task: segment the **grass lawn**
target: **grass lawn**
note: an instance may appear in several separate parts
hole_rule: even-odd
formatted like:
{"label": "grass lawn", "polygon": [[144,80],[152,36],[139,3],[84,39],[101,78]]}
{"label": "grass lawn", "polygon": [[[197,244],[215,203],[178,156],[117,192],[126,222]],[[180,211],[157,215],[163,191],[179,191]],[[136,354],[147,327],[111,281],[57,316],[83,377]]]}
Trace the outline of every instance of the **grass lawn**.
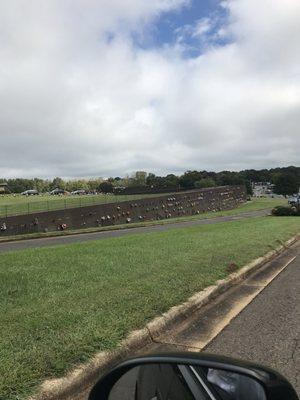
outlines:
{"label": "grass lawn", "polygon": [[43,379],[62,375],[75,364],[86,360],[95,352],[114,348],[131,330],[142,327],[149,320],[185,300],[194,293],[226,276],[226,267],[231,261],[241,266],[264,253],[300,231],[300,220],[296,217],[264,217],[203,226],[175,229],[162,233],[134,234],[124,237],[85,243],[4,253],[0,257],[0,399],[13,400],[22,399],[32,392]]}
{"label": "grass lawn", "polygon": [[120,195],[102,194],[100,195],[70,195],[62,196],[40,195],[39,196],[5,195],[0,196],[0,217],[24,214],[35,212],[54,210],[84,206],[95,205],[106,203],[117,202],[139,199],[149,197],[156,197],[165,195],[167,194],[153,194],[131,195]]}
{"label": "grass lawn", "polygon": [[[252,200],[240,205],[238,208],[241,212],[253,211],[263,209],[270,208],[274,208],[275,206],[282,205],[287,205],[287,199],[283,198],[252,198]],[[228,213],[233,212],[236,210],[234,209],[227,212]]]}

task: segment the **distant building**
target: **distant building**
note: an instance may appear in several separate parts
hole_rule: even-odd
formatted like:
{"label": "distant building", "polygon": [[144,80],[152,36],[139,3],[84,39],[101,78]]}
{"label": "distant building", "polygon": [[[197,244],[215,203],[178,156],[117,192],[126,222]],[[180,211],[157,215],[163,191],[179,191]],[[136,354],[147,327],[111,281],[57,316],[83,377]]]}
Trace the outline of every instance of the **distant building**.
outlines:
{"label": "distant building", "polygon": [[0,194],[8,194],[12,192],[10,191],[8,186],[7,183],[0,183]]}

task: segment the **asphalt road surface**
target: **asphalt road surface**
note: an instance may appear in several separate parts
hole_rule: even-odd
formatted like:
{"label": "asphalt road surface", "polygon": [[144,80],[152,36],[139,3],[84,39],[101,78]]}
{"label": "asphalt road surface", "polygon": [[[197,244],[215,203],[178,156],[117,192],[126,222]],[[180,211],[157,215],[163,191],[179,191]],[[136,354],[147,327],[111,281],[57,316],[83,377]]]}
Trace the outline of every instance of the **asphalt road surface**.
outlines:
{"label": "asphalt road surface", "polygon": [[245,219],[263,216],[270,214],[270,209],[262,210],[242,213],[230,216],[202,219],[183,222],[176,222],[163,225],[157,225],[145,227],[141,227],[118,230],[106,231],[90,233],[85,233],[67,236],[61,236],[45,238],[32,239],[0,243],[0,253],[3,252],[21,250],[29,248],[47,247],[50,246],[60,245],[98,240],[123,236],[130,234],[156,232],[161,232],[176,228],[182,228],[192,226],[214,224],[222,222]]}
{"label": "asphalt road surface", "polygon": [[300,396],[300,245],[297,250],[298,254],[295,260],[278,275],[274,280],[205,348],[205,352],[216,353],[260,363],[275,369],[288,378]]}

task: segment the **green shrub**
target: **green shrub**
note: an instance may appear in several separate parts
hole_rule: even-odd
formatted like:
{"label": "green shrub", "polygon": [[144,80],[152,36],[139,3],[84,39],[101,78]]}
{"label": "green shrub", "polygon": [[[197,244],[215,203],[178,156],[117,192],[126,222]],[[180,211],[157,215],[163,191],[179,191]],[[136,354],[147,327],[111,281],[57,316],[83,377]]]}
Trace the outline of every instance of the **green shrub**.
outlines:
{"label": "green shrub", "polygon": [[276,206],[272,211],[272,215],[279,216],[300,216],[300,209],[295,208],[297,207],[283,206]]}

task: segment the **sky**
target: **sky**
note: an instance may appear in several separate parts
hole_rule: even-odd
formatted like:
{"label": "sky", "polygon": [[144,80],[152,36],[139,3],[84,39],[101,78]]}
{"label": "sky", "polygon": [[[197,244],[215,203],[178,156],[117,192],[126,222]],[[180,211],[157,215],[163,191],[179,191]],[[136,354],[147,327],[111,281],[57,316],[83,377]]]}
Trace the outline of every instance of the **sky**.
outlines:
{"label": "sky", "polygon": [[38,0],[1,0],[0,5],[0,178],[21,177],[96,177],[123,176],[137,170],[142,170],[158,174],[181,173],[190,169],[225,170],[257,169],[300,164],[300,0],[54,0],[42,2]]}

